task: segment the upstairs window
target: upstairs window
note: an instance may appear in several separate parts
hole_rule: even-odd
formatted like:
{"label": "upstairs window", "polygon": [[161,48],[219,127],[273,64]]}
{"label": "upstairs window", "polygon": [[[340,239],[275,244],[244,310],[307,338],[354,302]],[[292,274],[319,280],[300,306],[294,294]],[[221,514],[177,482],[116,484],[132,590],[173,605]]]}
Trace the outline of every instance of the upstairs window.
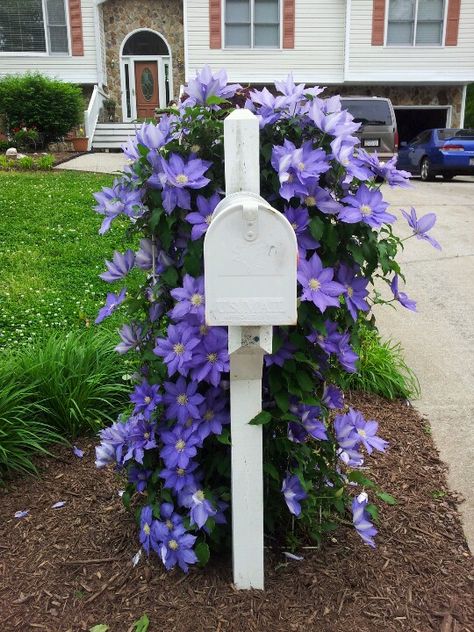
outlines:
{"label": "upstairs window", "polygon": [[280,0],[225,0],[225,48],[280,48]]}
{"label": "upstairs window", "polygon": [[0,52],[65,54],[69,53],[67,18],[65,0],[0,0]]}
{"label": "upstairs window", "polygon": [[445,9],[445,0],[389,0],[387,39],[387,45],[442,45]]}

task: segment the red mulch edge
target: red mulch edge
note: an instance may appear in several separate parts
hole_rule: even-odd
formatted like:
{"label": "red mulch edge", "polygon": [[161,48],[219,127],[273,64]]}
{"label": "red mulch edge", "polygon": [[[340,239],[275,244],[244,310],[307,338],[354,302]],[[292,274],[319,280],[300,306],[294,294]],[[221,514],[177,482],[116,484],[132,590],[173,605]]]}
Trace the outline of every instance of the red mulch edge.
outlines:
{"label": "red mulch edge", "polygon": [[[132,517],[123,510],[118,494],[122,482],[114,472],[94,469],[93,442],[86,440],[79,444],[87,452],[82,460],[63,447],[55,450],[58,459],[41,459],[41,478],[18,479],[0,493],[0,631],[36,630],[67,632],[87,630],[96,623],[108,624],[110,632],[132,632],[134,622],[146,612],[150,620],[149,632],[252,632],[320,631],[325,632],[429,632],[474,632],[474,568],[456,510],[458,499],[447,489],[446,470],[433,446],[427,422],[404,402],[389,402],[374,396],[357,394],[348,397],[349,403],[380,422],[380,434],[390,441],[390,451],[371,460],[371,474],[384,489],[398,498],[397,506],[383,506],[376,551],[363,544],[352,528],[341,527],[323,550],[303,549],[304,561],[298,563],[269,552],[266,556],[266,591],[239,592],[233,588],[230,560],[213,560],[205,570],[193,569],[187,576],[178,571],[166,572],[157,558],[142,559],[135,569],[130,560],[139,549]],[[14,512],[29,508],[29,518],[14,519]],[[63,499],[67,504],[61,509],[51,509],[52,504]]]}

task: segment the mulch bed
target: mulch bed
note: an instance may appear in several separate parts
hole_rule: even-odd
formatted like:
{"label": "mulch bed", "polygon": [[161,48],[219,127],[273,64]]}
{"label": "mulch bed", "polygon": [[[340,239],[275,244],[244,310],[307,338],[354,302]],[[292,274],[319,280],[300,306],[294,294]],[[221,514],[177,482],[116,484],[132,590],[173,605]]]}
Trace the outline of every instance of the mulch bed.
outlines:
{"label": "mulch bed", "polygon": [[[232,587],[231,563],[229,559],[213,560],[205,570],[194,569],[187,575],[174,571],[167,574],[156,557],[132,567],[131,557],[139,550],[133,520],[122,507],[117,493],[122,484],[114,472],[94,469],[93,441],[78,442],[87,453],[81,461],[65,448],[54,450],[59,460],[41,459],[41,479],[18,479],[0,494],[0,628],[3,632],[31,630],[58,632],[89,630],[94,624],[108,624],[110,632],[132,632],[134,622],[146,612],[150,620],[149,632],[244,632],[310,632],[394,632],[474,632],[474,566],[465,541],[456,507],[458,500],[446,487],[446,470],[433,446],[427,422],[404,402],[389,402],[373,396],[357,394],[348,397],[350,403],[381,423],[380,434],[391,442],[391,450],[373,460],[372,474],[380,485],[399,499],[397,506],[383,506],[376,551],[364,545],[353,529],[341,527],[323,550],[304,549],[304,561],[296,562],[270,552],[266,555],[266,591],[239,592]],[[18,520],[13,517],[14,512],[29,508],[29,517]],[[68,501],[62,509],[52,509],[53,502]]]}

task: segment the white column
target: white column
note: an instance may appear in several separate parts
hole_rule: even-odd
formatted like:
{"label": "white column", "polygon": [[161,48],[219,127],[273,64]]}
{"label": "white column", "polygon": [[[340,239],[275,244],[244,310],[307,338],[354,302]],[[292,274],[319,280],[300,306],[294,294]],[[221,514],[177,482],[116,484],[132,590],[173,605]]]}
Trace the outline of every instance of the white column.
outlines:
{"label": "white column", "polygon": [[[234,583],[240,589],[264,589],[263,494],[263,469],[262,430],[261,426],[251,426],[248,422],[262,410],[262,376],[263,354],[271,350],[272,327],[251,327],[229,326],[230,379],[231,383],[231,430],[233,569]],[[259,195],[260,189],[259,145],[259,128],[257,118],[247,109],[233,111],[224,122],[225,167],[226,195],[244,190]]]}

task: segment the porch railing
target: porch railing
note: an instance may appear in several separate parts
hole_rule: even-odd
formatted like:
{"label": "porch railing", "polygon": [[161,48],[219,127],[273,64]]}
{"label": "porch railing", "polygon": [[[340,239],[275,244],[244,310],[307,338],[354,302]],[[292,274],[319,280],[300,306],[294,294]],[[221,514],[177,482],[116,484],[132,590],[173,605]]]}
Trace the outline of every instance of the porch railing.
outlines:
{"label": "porch railing", "polygon": [[88,139],[88,151],[90,151],[95,130],[98,120],[99,115],[103,102],[107,97],[103,89],[99,86],[95,84],[87,110],[84,111],[84,125],[85,135]]}

